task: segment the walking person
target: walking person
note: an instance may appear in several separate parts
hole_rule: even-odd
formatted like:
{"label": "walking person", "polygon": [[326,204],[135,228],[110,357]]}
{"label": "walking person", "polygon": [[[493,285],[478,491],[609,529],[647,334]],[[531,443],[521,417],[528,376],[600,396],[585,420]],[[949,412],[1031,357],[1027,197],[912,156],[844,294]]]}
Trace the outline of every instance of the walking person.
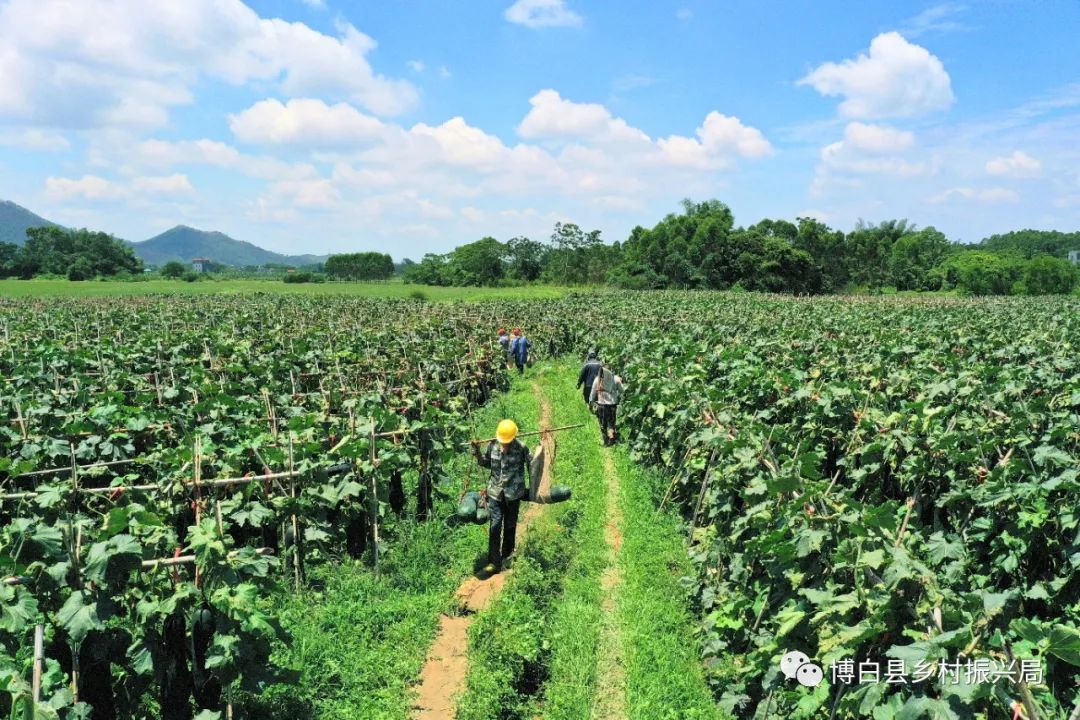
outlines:
{"label": "walking person", "polygon": [[598,351],[594,348],[588,352],[587,359],[580,372],[576,387],[582,388],[583,400],[586,404],[590,404],[590,396],[594,380],[602,368],[602,364],[598,356]]}
{"label": "walking person", "polygon": [[605,362],[594,380],[589,399],[590,403],[596,403],[603,444],[608,447],[616,442],[618,437],[616,421],[617,404],[621,399],[623,388],[621,378],[615,375]]}
{"label": "walking person", "polygon": [[473,445],[473,452],[480,466],[490,469],[490,477],[486,490],[487,506],[490,514],[488,544],[488,564],[483,571],[490,576],[509,566],[509,559],[515,549],[516,532],[521,500],[527,492],[526,476],[528,472],[531,455],[528,447],[517,438],[518,428],[514,420],[504,419],[497,425],[496,440],[490,442],[482,453],[478,445]]}
{"label": "walking person", "polygon": [[516,366],[520,374],[524,374],[524,368],[528,361],[528,354],[532,344],[522,332],[520,328],[514,328],[514,338],[511,340],[510,347]]}

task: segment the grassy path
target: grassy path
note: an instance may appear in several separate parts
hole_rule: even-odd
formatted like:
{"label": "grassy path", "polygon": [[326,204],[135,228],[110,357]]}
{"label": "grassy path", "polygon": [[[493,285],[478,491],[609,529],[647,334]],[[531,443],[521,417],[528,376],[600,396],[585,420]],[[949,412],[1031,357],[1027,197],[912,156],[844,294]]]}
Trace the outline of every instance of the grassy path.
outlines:
{"label": "grassy path", "polygon": [[537,367],[535,374],[541,405],[550,406],[553,424],[588,423],[586,429],[561,434],[552,482],[572,486],[574,497],[538,520],[525,539],[515,574],[489,609],[479,614],[470,631],[468,686],[458,706],[458,720],[506,720],[516,718],[555,720],[682,719],[720,718],[700,667],[692,620],[680,580],[689,567],[675,519],[655,511],[653,492],[658,479],[638,469],[623,448],[603,448],[595,421],[574,386],[578,368],[562,363]]}

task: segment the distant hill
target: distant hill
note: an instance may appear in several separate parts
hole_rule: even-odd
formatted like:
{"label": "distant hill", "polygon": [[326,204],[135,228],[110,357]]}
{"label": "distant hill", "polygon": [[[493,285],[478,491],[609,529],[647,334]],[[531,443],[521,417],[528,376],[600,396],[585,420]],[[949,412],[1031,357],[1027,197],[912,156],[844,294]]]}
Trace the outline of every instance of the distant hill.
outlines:
{"label": "distant hill", "polygon": [[[246,241],[239,241],[219,232],[207,231],[179,225],[161,234],[142,242],[129,242],[132,248],[145,264],[156,266],[172,260],[178,260],[186,263],[197,257],[205,257],[218,264],[233,266],[275,264],[299,266],[324,262],[328,256],[305,255],[291,256],[266,250]],[[26,239],[25,230],[30,227],[58,225],[12,202],[0,200],[0,241],[22,245]]]}
{"label": "distant hill", "polygon": [[0,200],[0,242],[14,243],[21,246],[26,240],[26,229],[31,227],[52,226],[57,224],[45,219],[26,209],[12,202]]}
{"label": "distant hill", "polygon": [[145,241],[131,243],[132,248],[145,264],[157,266],[172,260],[188,262],[195,258],[207,258],[216,263],[235,266],[274,264],[295,265],[307,265],[325,261],[326,257],[312,255],[288,256],[263,249],[249,242],[236,240],[220,232],[201,230],[182,225],[178,226]]}

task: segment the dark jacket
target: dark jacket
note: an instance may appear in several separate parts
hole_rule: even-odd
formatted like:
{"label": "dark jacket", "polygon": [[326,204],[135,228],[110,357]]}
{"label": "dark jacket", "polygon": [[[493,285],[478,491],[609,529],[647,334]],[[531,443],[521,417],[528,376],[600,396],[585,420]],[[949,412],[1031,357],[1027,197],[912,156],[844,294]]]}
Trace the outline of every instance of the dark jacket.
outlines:
{"label": "dark jacket", "polygon": [[501,443],[494,441],[490,442],[478,461],[481,466],[491,470],[490,478],[487,487],[487,496],[494,499],[505,498],[512,501],[521,499],[526,494],[528,485],[525,478],[529,471],[531,456],[529,448],[519,440],[515,439],[508,447],[504,454]]}
{"label": "dark jacket", "polygon": [[528,356],[528,351],[532,345],[525,335],[521,335],[512,340],[510,346],[510,352],[514,357],[518,365],[522,365],[526,364]]}
{"label": "dark jacket", "polygon": [[597,359],[593,359],[588,361],[581,369],[577,383],[577,387],[583,387],[587,393],[589,392],[597,375],[600,371],[602,367],[601,361]]}

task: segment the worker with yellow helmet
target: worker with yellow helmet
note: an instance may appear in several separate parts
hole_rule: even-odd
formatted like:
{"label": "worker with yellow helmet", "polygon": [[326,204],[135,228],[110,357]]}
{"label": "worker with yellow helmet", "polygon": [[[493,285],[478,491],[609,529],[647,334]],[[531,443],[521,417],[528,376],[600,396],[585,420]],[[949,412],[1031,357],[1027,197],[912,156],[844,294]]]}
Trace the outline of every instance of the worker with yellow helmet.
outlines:
{"label": "worker with yellow helmet", "polygon": [[528,447],[517,438],[518,428],[514,420],[504,419],[497,426],[495,439],[481,452],[479,445],[472,445],[477,461],[482,467],[490,469],[490,477],[486,490],[487,504],[490,516],[488,552],[488,564],[484,569],[489,575],[499,572],[514,552],[517,526],[521,499],[527,494],[526,474],[528,474],[531,455]]}

